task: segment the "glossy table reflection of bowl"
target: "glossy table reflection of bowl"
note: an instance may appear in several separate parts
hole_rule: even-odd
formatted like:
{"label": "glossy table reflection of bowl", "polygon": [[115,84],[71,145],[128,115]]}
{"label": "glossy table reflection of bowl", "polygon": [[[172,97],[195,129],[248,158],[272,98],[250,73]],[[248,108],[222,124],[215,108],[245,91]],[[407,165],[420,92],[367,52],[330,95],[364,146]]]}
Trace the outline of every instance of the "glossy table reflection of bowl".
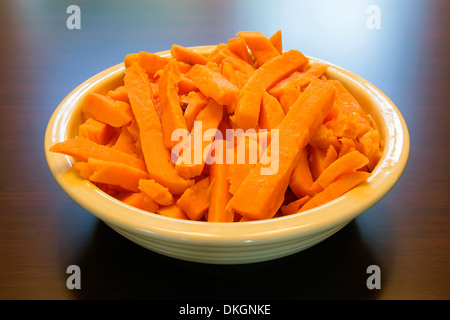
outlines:
{"label": "glossy table reflection of bowl", "polygon": [[[323,62],[329,64],[326,76],[331,79],[340,80],[359,102],[367,113],[371,115],[377,124],[382,136],[383,150],[381,159],[368,180],[341,197],[314,209],[297,214],[267,220],[232,223],[220,223],[193,221],[169,218],[137,209],[127,205],[106,194],[88,181],[80,177],[72,168],[75,160],[68,156],[47,151],[52,145],[77,135],[77,130],[81,122],[81,103],[85,95],[89,92],[105,93],[123,83],[124,67],[122,62],[92,77],[73,90],[59,105],[49,121],[45,136],[45,154],[50,171],[65,193],[79,205],[125,237],[141,246],[161,254],[183,260],[215,264],[243,264],[270,260],[293,254],[308,248],[326,239],[381,200],[394,186],[402,174],[408,160],[410,144],[408,130],[402,115],[391,100],[373,85],[364,79],[344,69],[324,61],[310,57],[311,61]],[[212,51],[214,46],[192,47],[198,52],[206,54]],[[171,55],[168,50],[157,54],[165,56]]]}

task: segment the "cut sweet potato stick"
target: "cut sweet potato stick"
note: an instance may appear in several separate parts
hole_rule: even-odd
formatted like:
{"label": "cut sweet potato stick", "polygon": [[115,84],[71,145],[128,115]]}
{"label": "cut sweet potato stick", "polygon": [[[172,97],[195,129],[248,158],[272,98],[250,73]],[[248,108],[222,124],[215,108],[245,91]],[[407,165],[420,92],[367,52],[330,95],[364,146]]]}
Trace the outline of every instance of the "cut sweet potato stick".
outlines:
{"label": "cut sweet potato stick", "polygon": [[105,145],[105,146],[109,148],[113,148],[113,147],[118,139],[118,138],[120,134],[121,133],[115,130],[115,132],[109,140]]}
{"label": "cut sweet potato stick", "polygon": [[164,142],[167,148],[171,149],[180,142],[172,139],[172,133],[178,129],[187,130],[186,121],[183,115],[183,111],[180,104],[180,100],[178,94],[178,83],[180,80],[181,74],[176,64],[171,60],[164,68],[163,72],[159,81],[160,109],[161,107],[161,123],[163,132]]}
{"label": "cut sweet potato stick", "polygon": [[136,61],[142,69],[144,69],[150,79],[153,79],[158,71],[164,69],[164,68],[170,60],[168,57],[163,57],[159,55],[152,53],[141,51],[136,57],[135,63]]}
{"label": "cut sweet potato stick", "polygon": [[117,150],[133,155],[137,155],[137,149],[136,145],[135,140],[130,132],[127,127],[122,127],[120,131],[120,133],[115,143],[112,147],[113,149]]}
{"label": "cut sweet potato stick", "polygon": [[324,161],[326,156],[326,152],[320,148],[316,147],[309,146],[309,164],[312,176],[314,181],[318,178],[323,171],[324,169]]}
{"label": "cut sweet potato stick", "polygon": [[[242,216],[255,219],[265,219],[273,217],[282,204],[279,200],[284,194],[288,186],[292,172],[296,163],[299,151],[305,147],[309,140],[311,135],[332,107],[335,94],[334,86],[320,80],[313,80],[305,91],[291,108],[284,118],[279,127],[279,148],[268,148],[274,155],[278,150],[278,170],[271,175],[267,175],[262,171],[264,162],[267,161],[267,151],[243,182],[230,201],[231,207]],[[270,146],[276,141],[272,136]]]}
{"label": "cut sweet potato stick", "polygon": [[131,206],[150,212],[156,213],[156,212],[159,208],[158,204],[157,204],[146,196],[144,193],[140,192],[124,192],[119,195],[116,198],[121,201]]}
{"label": "cut sweet potato stick", "polygon": [[332,163],[337,160],[339,155],[338,154],[336,150],[333,146],[334,145],[330,145],[327,151],[323,160],[323,167],[326,168]]}
{"label": "cut sweet potato stick", "polygon": [[133,156],[106,146],[100,145],[87,139],[79,138],[73,138],[53,145],[50,149],[51,152],[61,153],[73,157],[78,160],[86,162],[89,158],[93,158],[101,160],[120,162],[138,169],[145,171],[147,170],[145,162]]}
{"label": "cut sweet potato stick", "polygon": [[252,74],[255,70],[252,64],[242,59],[228,48],[227,45],[219,45],[213,52],[209,57],[209,60],[218,64],[222,64],[226,61],[232,65],[235,70],[242,72],[246,74]]}
{"label": "cut sweet potato stick", "polygon": [[248,78],[255,70],[251,65],[244,61],[240,59],[233,56],[225,56],[221,63],[222,65],[226,62],[230,64],[235,70],[243,74],[243,78],[244,77]]}
{"label": "cut sweet potato stick", "polygon": [[86,96],[85,100],[83,101],[82,110],[85,114],[93,118],[98,121],[109,124],[114,127],[120,127],[129,123],[132,119],[129,113],[125,112],[117,106],[117,102],[108,96],[90,92]]}
{"label": "cut sweet potato stick", "polygon": [[225,62],[221,64],[222,68],[222,74],[228,81],[234,85],[239,89],[240,87],[238,84],[238,78],[236,72],[230,63],[226,62]]}
{"label": "cut sweet potato stick", "polygon": [[165,187],[159,184],[153,179],[141,179],[139,182],[139,189],[148,196],[151,200],[160,205],[165,206],[170,205],[174,203],[174,199],[172,195],[169,190]]}
{"label": "cut sweet potato stick", "polygon": [[140,133],[140,142],[142,151],[149,174],[149,177],[169,189],[171,193],[175,195],[183,193],[195,181],[189,181],[180,177],[177,173],[168,148],[164,145],[163,133],[160,120],[153,104],[152,94],[148,82],[147,76],[143,69],[136,64],[127,69],[124,79],[131,105],[137,121]]}
{"label": "cut sweet potato stick", "polygon": [[173,204],[169,206],[161,207],[157,212],[157,213],[163,216],[172,218],[189,220],[189,219],[186,215],[181,209],[180,207],[175,204]]}
{"label": "cut sweet potato stick", "polygon": [[238,137],[238,140],[232,144],[234,155],[234,159],[233,163],[227,163],[228,167],[228,178],[230,185],[229,192],[234,195],[236,191],[254,167],[259,159],[259,146],[257,141],[252,139],[245,135],[241,136],[243,137]]}
{"label": "cut sweet potato stick", "polygon": [[302,72],[296,72],[280,82],[269,90],[270,94],[271,94],[277,98],[280,99],[282,96],[287,94],[294,89],[301,91],[301,88],[306,87],[312,80],[316,78],[315,76]]}
{"label": "cut sweet potato stick", "polygon": [[196,84],[199,89],[204,95],[213,99],[220,105],[227,105],[232,103],[237,96],[239,91],[237,87],[228,81],[222,74],[211,69],[205,66],[199,65],[194,65],[189,71],[186,75]]}
{"label": "cut sweet potato stick", "polygon": [[208,189],[210,184],[209,181],[209,175],[196,183],[192,186],[185,190],[185,191],[177,201],[177,204],[182,210],[189,218],[191,220],[200,220],[208,210],[209,206],[209,196]]}
{"label": "cut sweet potato stick", "polygon": [[340,81],[334,80],[329,80],[327,81],[336,88],[336,93],[335,106],[333,107],[334,119],[331,119],[325,123],[325,126],[333,130],[334,135],[339,138],[343,137],[353,139],[358,139],[364,135],[367,132],[372,129],[371,124],[369,119],[358,102],[344,86]]}
{"label": "cut sweet potato stick", "polygon": [[92,118],[88,118],[79,128],[79,137],[88,139],[96,143],[101,145],[105,145],[112,137],[115,133],[115,129],[107,124],[98,121]]}
{"label": "cut sweet potato stick", "polygon": [[283,52],[282,39],[282,34],[281,30],[278,30],[277,32],[272,35],[269,39],[269,40],[271,43],[277,50],[280,54]]}
{"label": "cut sweet potato stick", "polygon": [[127,68],[133,64],[133,63],[137,62],[137,60],[139,53],[130,53],[132,54],[127,54],[124,59],[124,64],[126,68]]}
{"label": "cut sweet potato stick", "polygon": [[252,73],[244,87],[240,91],[235,113],[232,117],[237,126],[245,130],[257,127],[260,111],[261,100],[265,90],[267,90],[277,82],[289,74],[304,67],[308,63],[308,59],[300,52],[296,50],[290,50],[276,57],[269,61]]}
{"label": "cut sweet potato stick", "polygon": [[228,40],[227,47],[229,50],[235,54],[244,61],[251,65],[253,64],[252,58],[250,54],[249,53],[248,48],[244,40],[243,39],[238,37],[239,38],[231,38]]}
{"label": "cut sweet potato stick", "polygon": [[244,40],[247,46],[255,58],[257,62],[259,67],[260,67],[280,54],[279,52],[265,35],[258,31],[241,31],[236,34]]}
{"label": "cut sweet potato stick", "polygon": [[345,87],[339,80],[331,79],[327,81],[336,88],[336,101],[340,106],[342,111],[346,114],[350,114],[355,113],[359,115],[369,123],[369,120],[363,109],[355,98]]}
{"label": "cut sweet potato stick", "polygon": [[180,79],[180,80],[178,83],[179,94],[188,94],[191,92],[199,91],[198,90],[198,89],[193,81],[187,78],[185,74],[181,74]]}
{"label": "cut sweet potato stick", "polygon": [[140,136],[139,127],[136,120],[132,120],[131,122],[126,128],[135,141],[138,141]]}
{"label": "cut sweet potato stick", "polygon": [[171,50],[171,55],[178,61],[193,65],[198,64],[205,65],[208,61],[207,57],[194,51],[194,50],[179,45],[173,44]]}
{"label": "cut sweet potato stick", "polygon": [[223,117],[223,107],[218,104],[213,100],[210,101],[199,113],[194,123],[194,127],[191,133],[187,139],[187,145],[183,148],[181,156],[178,159],[175,167],[178,174],[185,179],[189,179],[200,175],[203,171],[205,164],[205,154],[209,154],[209,148],[213,147],[211,142],[214,138],[213,134],[208,141],[205,136],[205,133],[211,133],[217,129]]}
{"label": "cut sweet potato stick", "polygon": [[358,171],[347,173],[341,176],[329,185],[321,192],[316,195],[303,205],[299,211],[301,212],[317,207],[337,198],[343,195],[358,185],[367,180],[370,175],[370,173]]}
{"label": "cut sweet potato stick", "polygon": [[278,98],[285,93],[285,89],[293,87],[298,89],[307,86],[313,79],[318,78],[327,70],[328,66],[323,64],[321,64],[312,66],[304,71],[300,72],[295,72],[272,87],[269,91],[272,95]]}
{"label": "cut sweet potato stick", "polygon": [[262,97],[262,99],[259,120],[259,125],[261,129],[265,129],[269,130],[272,129],[277,128],[283,119],[285,115],[285,113],[281,105],[278,100],[266,91],[265,91]]}
{"label": "cut sweet potato stick", "polygon": [[278,97],[278,99],[285,113],[287,113],[291,107],[302,93],[301,89],[294,87],[289,87],[284,90],[282,95]]}
{"label": "cut sweet potato stick", "polygon": [[339,139],[340,145],[340,150],[338,158],[339,157],[345,156],[344,155],[356,150],[356,144],[354,140],[350,138],[349,138],[344,137]]}
{"label": "cut sweet potato stick", "polygon": [[[234,213],[226,207],[231,197],[229,190],[229,182],[227,178],[228,174],[228,168],[227,164],[214,162],[210,167],[210,199],[207,217],[208,222],[234,222]],[[215,140],[214,142],[221,146],[226,145],[224,141]],[[215,149],[217,153],[224,152],[223,148],[217,147]],[[216,155],[219,157],[225,156],[223,155]]]}
{"label": "cut sweet potato stick", "polygon": [[360,151],[369,159],[369,163],[366,165],[371,172],[375,167],[378,162],[381,156],[381,138],[379,133],[376,129],[371,129],[360,138],[358,143]]}
{"label": "cut sweet potato stick", "polygon": [[303,205],[311,199],[311,197],[307,195],[303,197],[292,202],[288,204],[283,206],[280,208],[282,215],[287,215],[297,213]]}
{"label": "cut sweet potato stick", "polygon": [[91,158],[86,162],[77,162],[73,168],[78,171],[81,176],[93,182],[102,183],[114,186],[118,186],[126,190],[134,192],[139,192],[138,184],[140,179],[145,179],[148,177],[148,173],[125,164],[118,162],[100,160]]}
{"label": "cut sweet potato stick", "polygon": [[206,67],[212,70],[213,71],[218,73],[221,74],[221,70],[219,64],[215,62],[210,61],[209,60],[205,66]]}
{"label": "cut sweet potato stick", "polygon": [[349,172],[355,171],[360,168],[364,167],[369,161],[364,155],[357,151],[353,151],[339,158],[324,169],[320,176],[316,180],[310,188],[315,191],[320,191],[327,187],[331,183],[337,178],[342,175]]}
{"label": "cut sweet potato stick", "polygon": [[310,194],[310,190],[312,183],[313,185],[313,180],[309,165],[307,148],[305,146],[301,151],[294,169],[290,178],[289,186],[292,191],[296,196],[297,198],[301,198],[305,196]]}
{"label": "cut sweet potato stick", "polygon": [[127,102],[129,103],[129,101],[127,93],[125,86],[120,86],[116,88],[108,91],[107,96],[110,97],[115,100]]}
{"label": "cut sweet potato stick", "polygon": [[321,149],[324,151],[327,151],[330,145],[334,147],[336,151],[340,150],[341,143],[339,142],[337,137],[333,134],[333,131],[329,128],[322,124],[320,124],[316,131],[314,133],[309,142],[310,145]]}
{"label": "cut sweet potato stick", "polygon": [[340,113],[336,119],[329,121],[324,124],[326,127],[332,130],[334,135],[339,138],[347,138],[356,140],[367,132],[371,129],[370,125],[357,114],[356,113],[348,114]]}
{"label": "cut sweet potato stick", "polygon": [[184,100],[187,104],[187,106],[184,113],[184,117],[186,122],[187,130],[191,131],[193,127],[196,118],[202,109],[203,110],[210,101],[210,99],[200,92],[193,91],[186,96]]}

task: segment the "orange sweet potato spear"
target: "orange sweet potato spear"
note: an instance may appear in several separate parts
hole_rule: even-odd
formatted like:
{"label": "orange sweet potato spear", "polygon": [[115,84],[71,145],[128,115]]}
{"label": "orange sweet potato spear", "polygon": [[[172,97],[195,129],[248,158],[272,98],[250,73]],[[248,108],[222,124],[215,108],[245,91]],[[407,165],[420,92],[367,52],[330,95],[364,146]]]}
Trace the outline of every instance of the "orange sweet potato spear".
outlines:
{"label": "orange sweet potato spear", "polygon": [[183,115],[183,111],[180,104],[180,100],[178,94],[178,83],[180,80],[181,74],[175,62],[172,59],[164,68],[163,72],[159,81],[159,91],[161,114],[161,121],[163,132],[164,142],[167,148],[171,149],[179,142],[172,140],[172,134],[175,130],[180,129],[188,130],[187,129],[186,121]]}
{"label": "orange sweet potato spear", "polygon": [[285,113],[281,105],[278,100],[266,91],[265,91],[262,98],[260,113],[259,121],[259,125],[261,129],[266,129],[268,130],[276,128],[280,124],[284,117]]}
{"label": "orange sweet potato spear", "polygon": [[359,145],[360,151],[368,157],[369,161],[367,167],[372,171],[375,167],[379,160],[381,156],[381,147],[380,143],[381,139],[380,135],[378,131],[374,129],[370,130],[359,139]]}
{"label": "orange sweet potato spear", "polygon": [[340,138],[344,137],[353,139],[357,139],[363,136],[367,132],[372,129],[372,127],[369,119],[362,108],[354,97],[344,86],[339,80],[329,80],[327,81],[336,88],[336,96],[333,114],[335,116],[325,123],[325,126],[333,130],[333,133]]}
{"label": "orange sweet potato spear", "polygon": [[[265,219],[273,217],[280,207],[285,193],[300,150],[306,146],[312,134],[332,107],[335,94],[335,88],[326,82],[314,79],[305,91],[290,109],[279,126],[278,170],[270,175],[266,175],[262,172],[263,160],[266,161],[266,153],[246,178],[230,201],[231,207],[242,216],[253,219]],[[274,142],[274,136],[268,148],[274,154],[278,150],[272,150],[271,146]]]}
{"label": "orange sweet potato spear", "polygon": [[323,167],[326,168],[332,163],[337,160],[339,155],[333,145],[329,145],[327,151],[323,160]]}
{"label": "orange sweet potato spear", "polygon": [[126,68],[127,68],[133,64],[133,63],[137,62],[137,59],[139,54],[137,53],[129,53],[131,54],[127,54],[124,59],[124,64]]}
{"label": "orange sweet potato spear", "polygon": [[303,205],[299,212],[301,212],[317,207],[337,198],[341,196],[363,182],[370,176],[370,173],[359,171],[353,171],[355,172],[350,172],[343,175],[330,184],[322,191],[313,197],[307,202]]}
{"label": "orange sweet potato spear", "polygon": [[214,100],[210,100],[210,102],[201,110],[196,118],[196,120],[199,126],[194,128],[188,138],[189,143],[182,151],[182,155],[176,163],[175,169],[182,178],[189,179],[198,176],[202,173],[205,165],[205,159],[204,155],[210,151],[206,149],[212,147],[211,141],[214,137],[209,140],[205,136],[206,132],[210,133],[214,130],[218,128],[223,116],[223,107],[215,102]]}
{"label": "orange sweet potato spear", "polygon": [[227,163],[228,167],[228,178],[230,185],[229,191],[233,195],[254,167],[259,159],[259,145],[257,141],[250,138],[245,135],[242,137],[238,137],[238,142],[231,144],[233,145],[234,159],[234,163]]}
{"label": "orange sweet potato spear", "polygon": [[205,65],[208,61],[207,57],[194,51],[194,50],[179,45],[173,44],[171,50],[171,55],[178,61],[193,65],[198,64]]}
{"label": "orange sweet potato spear", "polygon": [[136,155],[137,155],[137,150],[134,138],[128,129],[128,127],[122,127],[120,131],[120,133],[115,143],[112,147],[113,149],[121,151],[129,154]]}
{"label": "orange sweet potato spear", "polygon": [[307,148],[306,147],[301,150],[298,161],[294,168],[294,169],[290,178],[289,186],[292,191],[296,196],[297,198],[301,198],[305,196],[310,194],[310,190],[312,183],[313,185],[313,180],[309,165]]}
{"label": "orange sweet potato spear", "polygon": [[251,74],[255,69],[252,64],[243,59],[236,54],[230,50],[228,46],[224,44],[218,45],[208,58],[212,62],[219,64],[223,64],[224,60],[228,62],[232,65],[234,69],[247,74]]}
{"label": "orange sweet potato spear", "polygon": [[150,178],[154,179],[155,181],[168,188],[173,195],[180,194],[195,182],[183,179],[177,174],[168,149],[164,143],[161,123],[153,103],[152,94],[145,71],[138,64],[134,64],[127,69],[124,79],[125,86],[126,86],[132,109],[137,121],[140,133],[140,144]]}
{"label": "orange sweet potato spear", "polygon": [[179,91],[179,95],[187,94],[191,92],[198,91],[198,90],[195,84],[192,80],[188,79],[185,74],[181,74],[180,80],[178,84]]}
{"label": "orange sweet potato spear", "polygon": [[301,94],[302,92],[300,88],[294,87],[288,87],[283,90],[283,94],[278,97],[277,99],[279,100],[282,107],[285,113],[287,113],[289,109],[295,102]]}
{"label": "orange sweet potato spear", "polygon": [[146,211],[155,213],[159,208],[158,204],[157,204],[148,198],[144,193],[140,192],[123,192],[117,196],[117,199],[129,205]]}
{"label": "orange sweet potato spear", "polygon": [[222,64],[226,62],[230,64],[237,72],[243,73],[243,75],[248,77],[249,76],[254,72],[255,68],[251,65],[244,61],[239,58],[237,58],[234,56],[225,56],[221,62],[220,63]]}
{"label": "orange sweet potato spear", "polygon": [[184,116],[186,123],[187,128],[190,132],[192,130],[195,120],[201,110],[203,110],[210,101],[210,99],[200,92],[196,91],[192,91],[186,96],[184,100],[187,104],[184,114]]}
{"label": "orange sweet potato spear", "polygon": [[157,213],[163,216],[173,218],[179,219],[183,219],[187,220],[189,219],[179,206],[177,204],[173,204],[171,205],[162,207],[159,209],[158,209]]}
{"label": "orange sweet potato spear", "polygon": [[320,191],[327,187],[331,183],[338,177],[344,174],[349,172],[354,171],[365,166],[369,161],[364,155],[359,152],[355,150],[339,158],[326,167],[310,188],[315,191]]}
{"label": "orange sweet potato spear", "polygon": [[[164,68],[170,60],[170,58],[161,56],[156,54],[142,51],[137,55],[135,60],[145,71],[150,79],[154,78],[155,74],[160,70]],[[127,62],[126,64],[127,67],[131,66],[130,61],[127,66]]]}
{"label": "orange sweet potato spear", "polygon": [[320,124],[316,131],[314,133],[309,142],[310,145],[321,149],[326,152],[331,144],[335,149],[337,151],[339,150],[341,145],[337,137],[336,137],[331,129],[322,124]]}
{"label": "orange sweet potato spear", "polygon": [[281,30],[278,30],[277,32],[272,35],[269,39],[269,40],[271,43],[277,50],[280,54],[283,52],[282,39],[282,34]]}
{"label": "orange sweet potato spear", "polygon": [[228,49],[235,54],[244,61],[251,65],[253,64],[252,58],[250,54],[249,53],[248,48],[245,42],[242,38],[231,38],[228,40],[227,47]]}
{"label": "orange sweet potato spear", "polygon": [[148,178],[148,173],[130,166],[123,163],[111,161],[107,161],[90,158],[87,162],[77,162],[73,168],[78,171],[81,176],[93,182],[106,184],[114,186],[118,186],[126,190],[134,192],[139,192],[139,180]]}
{"label": "orange sweet potato spear", "polygon": [[100,145],[87,139],[81,138],[73,138],[53,145],[50,149],[51,152],[60,153],[71,156],[78,160],[86,162],[89,158],[93,158],[101,160],[120,162],[138,169],[145,171],[147,170],[145,162],[134,156],[106,146]]}
{"label": "orange sweet potato spear", "polygon": [[83,101],[82,110],[85,114],[93,118],[98,121],[106,123],[114,127],[120,127],[129,123],[132,119],[129,113],[125,112],[121,108],[117,106],[117,102],[108,96],[90,92],[86,96],[85,100]]}
{"label": "orange sweet potato spear", "polygon": [[320,147],[316,147],[309,145],[309,151],[310,155],[309,158],[309,164],[312,176],[314,181],[318,179],[318,178],[322,173],[328,166],[339,157],[335,148],[331,144],[326,152],[322,149]]}
{"label": "orange sweet potato spear", "polygon": [[297,213],[303,205],[311,199],[311,197],[307,195],[290,203],[286,205],[285,205],[280,208],[281,210],[282,215],[287,215]]}
{"label": "orange sweet potato spear", "polygon": [[112,90],[109,90],[107,94],[107,96],[108,96],[115,100],[123,101],[129,103],[129,101],[125,86],[122,85]]}
{"label": "orange sweet potato spear", "polygon": [[301,69],[308,63],[308,59],[300,52],[296,50],[285,51],[282,55],[279,55],[266,63],[253,72],[244,87],[240,91],[234,115],[232,119],[239,127],[245,130],[257,127],[259,118],[261,101],[264,91],[267,90],[283,78],[295,71]]}
{"label": "orange sweet potato spear", "polygon": [[97,121],[92,118],[88,118],[79,128],[79,137],[88,139],[98,144],[105,145],[115,133],[115,130],[109,125],[102,122]]}
{"label": "orange sweet potato spear", "polygon": [[[229,190],[229,182],[227,178],[228,174],[228,165],[225,163],[220,163],[214,162],[210,167],[210,196],[209,207],[207,215],[207,222],[234,222],[234,213],[230,210],[228,210],[227,205],[231,197]],[[225,141],[214,141],[214,143],[222,144],[222,147],[225,145]],[[216,152],[220,153],[224,151],[223,148],[215,148]],[[217,157],[224,157],[224,154],[220,155]]]}
{"label": "orange sweet potato spear", "polygon": [[265,35],[258,31],[241,31],[236,34],[244,40],[247,46],[255,58],[257,62],[259,67],[263,65],[268,61],[281,54],[279,52]]}
{"label": "orange sweet potato spear", "polygon": [[139,189],[148,196],[151,200],[160,205],[166,206],[170,205],[174,203],[174,199],[172,195],[167,188],[159,184],[152,179],[141,179],[139,182]]}
{"label": "orange sweet potato spear", "polygon": [[209,185],[209,175],[196,183],[192,186],[185,190],[185,191],[177,201],[177,204],[188,217],[192,220],[200,220],[208,210],[209,206],[209,195],[208,191]]}
{"label": "orange sweet potato spear", "polygon": [[350,114],[355,113],[359,115],[369,123],[367,116],[362,108],[358,102],[354,97],[345,87],[339,80],[331,79],[327,81],[332,84],[336,89],[336,101],[340,106],[342,111],[346,114]]}
{"label": "orange sweet potato spear", "polygon": [[226,61],[225,61],[221,64],[222,72],[223,76],[231,83],[237,87],[238,89],[242,88],[242,84],[240,82],[236,71],[230,63]]}
{"label": "orange sweet potato spear", "polygon": [[318,64],[312,66],[304,71],[300,72],[295,72],[272,87],[269,92],[277,98],[284,94],[287,88],[293,87],[298,88],[304,87],[310,83],[313,78],[318,78],[327,70],[328,66],[324,64]]}
{"label": "orange sweet potato spear", "polygon": [[[226,78],[239,89],[239,90],[243,88],[248,79],[249,75],[248,74],[241,71],[235,69],[231,63],[226,59],[224,59],[221,65],[222,69],[222,73],[225,78]],[[234,107],[229,110],[234,110],[235,105]]]}
{"label": "orange sweet potato spear", "polygon": [[309,154],[310,152],[309,160],[310,168],[312,176],[314,181],[318,178],[323,171],[324,169],[324,161],[326,156],[326,152],[320,148],[316,147],[309,146]]}
{"label": "orange sweet potato spear", "polygon": [[211,69],[205,66],[196,64],[188,72],[186,76],[192,80],[193,80],[199,89],[204,95],[213,99],[220,105],[227,105],[231,104],[238,94],[238,88],[227,80],[222,74]]}
{"label": "orange sweet potato spear", "polygon": [[[340,149],[338,157],[341,157],[348,153],[349,153],[357,149],[357,148],[356,144],[354,140],[350,138],[349,138],[344,137],[339,139],[340,144]],[[364,154],[367,152],[363,152]]]}

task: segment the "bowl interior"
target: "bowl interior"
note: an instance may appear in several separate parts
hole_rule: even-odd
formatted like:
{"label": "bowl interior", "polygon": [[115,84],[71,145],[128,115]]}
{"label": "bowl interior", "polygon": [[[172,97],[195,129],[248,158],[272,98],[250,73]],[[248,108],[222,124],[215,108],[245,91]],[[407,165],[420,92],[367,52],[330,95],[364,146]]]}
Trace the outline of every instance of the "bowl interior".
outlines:
{"label": "bowl interior", "polygon": [[[401,176],[408,160],[410,143],[407,127],[402,116],[394,104],[377,88],[357,75],[325,61],[310,57],[311,61],[324,62],[330,66],[326,74],[328,78],[340,80],[355,97],[367,113],[371,115],[375,121],[382,137],[383,152],[379,163],[373,171],[368,183],[364,183],[342,196],[320,207],[301,213],[267,220],[238,223],[214,223],[173,219],[140,210],[127,205],[106,194],[91,183],[81,178],[72,168],[75,161],[71,157],[47,151],[52,145],[77,135],[79,125],[84,121],[81,110],[81,104],[86,93],[91,91],[102,93],[123,84],[124,65],[120,63],[92,77],[73,90],[59,105],[49,121],[45,137],[45,152],[49,168],[56,181],[69,196],[82,207],[110,225],[145,236],[170,241],[198,244],[224,245],[263,244],[282,238],[286,240],[304,237],[347,223],[376,203],[389,192]],[[200,53],[209,53],[215,46],[193,47]],[[167,50],[159,55],[170,55]]]}

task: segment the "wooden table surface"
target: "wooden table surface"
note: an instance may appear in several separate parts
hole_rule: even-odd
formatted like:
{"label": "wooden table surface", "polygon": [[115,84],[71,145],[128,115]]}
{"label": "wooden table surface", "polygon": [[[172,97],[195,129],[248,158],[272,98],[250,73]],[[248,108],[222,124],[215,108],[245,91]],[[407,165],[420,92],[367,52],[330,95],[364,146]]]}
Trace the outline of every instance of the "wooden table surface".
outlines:
{"label": "wooden table surface", "polygon": [[[445,0],[295,1],[218,1],[43,1],[0,1],[0,299],[28,300],[33,299],[67,300],[82,299],[378,299],[450,299],[450,199],[449,194],[450,82],[447,78],[450,70],[450,2]],[[282,29],[285,47],[332,62],[364,77],[388,95],[402,113],[410,130],[411,152],[407,167],[400,181],[385,198],[329,239],[303,252],[281,259],[249,265],[229,266],[206,265],[180,261],[143,249],[121,236],[69,199],[50,175],[44,155],[43,140],[47,123],[58,104],[76,86],[94,74],[120,62],[126,54],[142,50],[155,52],[168,49],[174,43],[187,46],[223,43],[242,30],[258,30],[269,36]],[[82,270],[81,289],[67,289],[68,265],[78,265]],[[81,29],[68,29],[66,23],[70,15],[66,11],[70,4],[77,4],[81,11]],[[381,272],[381,289],[367,289],[368,265],[378,265]]]}

